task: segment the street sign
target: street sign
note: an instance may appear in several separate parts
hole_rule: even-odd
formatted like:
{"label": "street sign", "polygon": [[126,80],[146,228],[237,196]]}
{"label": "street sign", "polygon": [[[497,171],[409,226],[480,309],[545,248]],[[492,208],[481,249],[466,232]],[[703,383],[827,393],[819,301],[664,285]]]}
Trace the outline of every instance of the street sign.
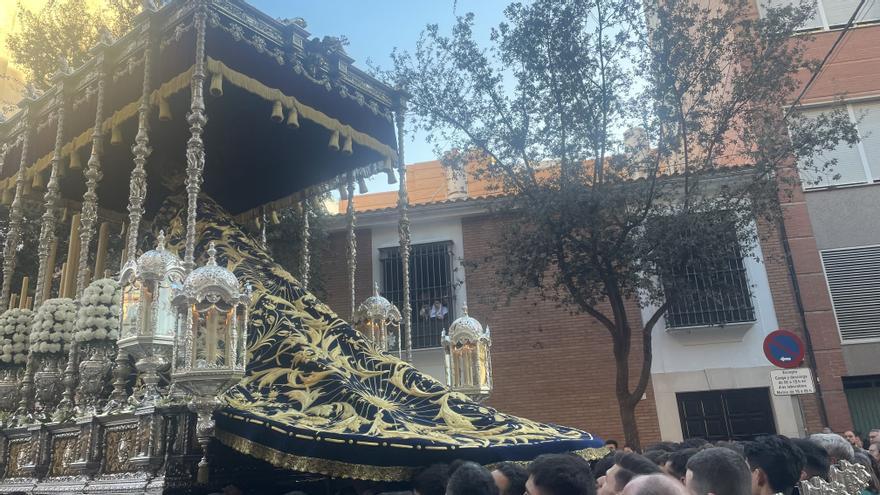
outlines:
{"label": "street sign", "polygon": [[774,395],[779,396],[786,396],[807,394],[811,394],[815,392],[815,387],[812,374],[810,368],[798,368],[794,369],[788,369],[774,370],[770,371],[771,387]]}
{"label": "street sign", "polygon": [[786,330],[777,330],[772,332],[765,338],[763,346],[765,355],[770,362],[776,366],[783,368],[798,368],[803,361],[805,352],[804,344],[796,334]]}

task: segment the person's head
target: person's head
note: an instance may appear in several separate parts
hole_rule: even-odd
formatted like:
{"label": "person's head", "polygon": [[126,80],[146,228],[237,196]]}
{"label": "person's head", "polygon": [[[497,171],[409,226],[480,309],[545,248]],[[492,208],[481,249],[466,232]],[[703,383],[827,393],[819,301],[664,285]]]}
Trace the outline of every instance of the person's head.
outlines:
{"label": "person's head", "polygon": [[862,448],[862,441],[860,437],[860,432],[853,430],[845,430],[843,436],[853,447]]}
{"label": "person's head", "polygon": [[629,482],[623,490],[622,495],[689,495],[687,490],[682,484],[671,477],[661,473],[655,474],[638,476]]}
{"label": "person's head", "polygon": [[631,445],[627,444],[626,443],[623,447],[623,452],[628,453],[634,453],[632,452],[638,453],[636,449],[634,449]]}
{"label": "person's head", "polygon": [[607,472],[614,464],[615,455],[612,453],[607,455],[593,464],[592,471],[594,478],[598,480],[600,478],[605,476]]}
{"label": "person's head", "polygon": [[685,478],[688,460],[699,451],[694,448],[686,448],[681,450],[671,453],[664,466],[664,471],[671,476],[679,480],[683,483]]}
{"label": "person's head", "polygon": [[828,454],[830,463],[835,464],[841,460],[853,461],[854,450],[852,445],[845,439],[839,435],[832,433],[822,433],[820,434],[814,434],[810,436],[810,440],[826,450]]}
{"label": "person's head", "polygon": [[616,440],[610,439],[605,441],[605,447],[611,450],[617,450],[618,448],[618,443]]}
{"label": "person's head", "polygon": [[869,431],[868,435],[868,439],[869,443],[875,443],[880,442],[880,428],[876,428]]}
{"label": "person's head", "polygon": [[458,467],[450,477],[446,489],[446,495],[498,495],[498,489],[491,473],[483,467],[473,462],[465,462]]}
{"label": "person's head", "polygon": [[650,474],[661,473],[660,468],[653,462],[649,459],[639,454],[619,452],[614,457],[614,464],[607,472],[604,479],[600,479],[598,495],[611,495],[620,493],[631,480],[637,476]]}
{"label": "person's head", "polygon": [[801,480],[807,480],[817,476],[827,481],[830,465],[828,453],[821,447],[808,439],[798,438],[791,441],[800,449],[804,456],[804,464],[801,475]]}
{"label": "person's head", "polygon": [[880,444],[876,443],[872,443],[869,447],[868,451],[869,451],[870,455],[877,461],[880,462]]}
{"label": "person's head", "polygon": [[651,445],[645,449],[646,451],[651,450],[656,450],[668,452],[672,452],[678,450],[679,446],[673,442],[660,442]]}
{"label": "person's head", "polygon": [[733,451],[742,456],[744,456],[744,446],[742,442],[736,441],[720,441],[715,444],[716,447],[726,448]]}
{"label": "person's head", "polygon": [[[642,455],[650,460],[659,466],[665,464],[665,462],[668,457],[668,452],[663,451],[659,450],[646,450]],[[661,461],[661,457],[663,457],[662,463]]]}
{"label": "person's head", "polygon": [[444,495],[446,492],[446,488],[449,478],[449,466],[446,464],[434,464],[418,473],[412,480],[412,486],[413,490],[416,495]]}
{"label": "person's head", "polygon": [[695,495],[751,495],[751,478],[748,466],[744,458],[731,449],[715,447],[702,450],[695,454],[688,460],[685,485]]}
{"label": "person's head", "polygon": [[589,463],[583,459],[574,455],[566,454],[547,454],[537,457],[528,467],[529,477],[526,484],[525,495],[596,495],[595,480],[592,475]]}
{"label": "person's head", "polygon": [[779,435],[772,435],[759,438],[745,445],[745,456],[752,472],[752,495],[781,493],[788,495],[800,478],[805,461],[803,452],[786,437]]}
{"label": "person's head", "polygon": [[700,449],[710,444],[708,441],[702,438],[695,437],[693,438],[689,438],[685,440],[681,443],[681,448],[684,449],[692,448],[696,449]]}
{"label": "person's head", "polygon": [[522,495],[525,491],[525,485],[529,475],[528,471],[523,467],[515,463],[506,462],[500,464],[491,472],[499,491],[499,495]]}

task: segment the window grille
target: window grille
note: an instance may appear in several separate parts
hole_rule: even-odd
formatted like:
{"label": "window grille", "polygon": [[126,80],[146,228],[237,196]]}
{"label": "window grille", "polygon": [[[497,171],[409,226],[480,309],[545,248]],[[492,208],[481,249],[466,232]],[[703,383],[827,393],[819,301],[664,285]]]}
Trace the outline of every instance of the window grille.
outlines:
{"label": "window grille", "polygon": [[720,325],[734,323],[755,321],[755,314],[741,250],[734,235],[730,235],[729,250],[708,262],[694,262],[687,265],[684,270],[672,270],[671,285],[664,284],[668,293],[679,293],[671,303],[666,314],[666,328]]}
{"label": "window grille", "polygon": [[[451,241],[424,244],[419,244],[411,246],[410,267],[410,288],[412,335],[412,345],[414,349],[439,347],[441,334],[455,318],[455,283],[453,277],[453,253]],[[399,247],[380,249],[380,256],[383,296],[402,310],[403,304],[403,281]]]}
{"label": "window grille", "polygon": [[861,247],[831,250],[820,252],[842,341],[851,341],[880,338],[880,246]]}

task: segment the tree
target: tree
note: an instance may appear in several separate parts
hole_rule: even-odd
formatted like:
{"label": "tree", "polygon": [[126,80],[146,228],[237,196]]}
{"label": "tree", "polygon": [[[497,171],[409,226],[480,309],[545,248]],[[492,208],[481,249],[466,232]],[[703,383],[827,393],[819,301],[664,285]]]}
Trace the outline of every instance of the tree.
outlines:
{"label": "tree", "polygon": [[[656,3],[631,0],[537,0],[526,4],[514,3],[505,10],[507,20],[491,31],[490,48],[482,49],[474,37],[472,14],[459,17],[450,35],[443,35],[435,24],[427,26],[413,53],[393,53],[394,68],[383,75],[406,91],[416,127],[428,130],[443,147],[473,152],[446,155],[447,165],[459,169],[466,165],[497,186],[500,199],[494,205],[508,219],[492,265],[508,294],[535,293],[574,312],[591,316],[612,339],[616,373],[616,396],[627,444],[640,445],[635,410],[650,381],[653,329],[671,306],[700,298],[722,306],[733,280],[718,274],[726,256],[750,255],[759,240],[755,222],[779,221],[779,196],[789,193],[797,174],[785,173],[797,162],[818,175],[831,173],[834,163],[821,155],[842,141],[851,144],[857,139],[852,126],[841,112],[807,120],[780,107],[798,87],[798,72],[816,70],[816,63],[803,58],[809,36],[790,37],[810,15],[810,6],[770,8],[757,19],[746,0],[727,0],[719,5],[677,0]],[[688,276],[698,270],[714,273],[709,284],[698,285]],[[627,310],[635,301],[648,315],[637,322]],[[640,363],[630,363],[634,342],[641,342]]]}
{"label": "tree", "polygon": [[16,14],[21,30],[8,36],[7,45],[11,53],[13,62],[23,69],[28,82],[38,90],[45,90],[51,87],[51,77],[59,68],[62,62],[76,68],[89,58],[89,51],[99,40],[103,30],[117,37],[131,29],[134,16],[140,11],[141,0],[107,0],[96,8],[91,8],[84,0],[50,0],[36,13],[20,5]]}

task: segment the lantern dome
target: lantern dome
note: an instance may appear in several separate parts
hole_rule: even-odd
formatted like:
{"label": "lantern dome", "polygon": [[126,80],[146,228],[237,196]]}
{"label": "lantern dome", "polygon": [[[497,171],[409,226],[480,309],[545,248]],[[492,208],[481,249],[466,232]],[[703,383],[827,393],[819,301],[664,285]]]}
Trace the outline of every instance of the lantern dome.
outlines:
{"label": "lantern dome", "polygon": [[123,282],[127,277],[128,272],[136,269],[136,276],[143,280],[160,280],[165,278],[168,273],[175,271],[182,272],[183,271],[181,260],[176,255],[165,248],[165,238],[164,231],[160,231],[157,240],[157,245],[155,249],[145,252],[139,257],[134,265],[128,263],[123,271]]}
{"label": "lantern dome", "polygon": [[373,295],[364,300],[358,307],[355,314],[356,321],[378,317],[388,320],[394,320],[399,321],[401,316],[399,310],[390,301],[379,294],[378,284],[374,284],[374,288]]}
{"label": "lantern dome", "polygon": [[226,299],[230,301],[238,299],[241,295],[238,279],[231,271],[224,267],[219,266],[216,261],[216,250],[213,240],[209,245],[208,252],[209,258],[205,265],[194,270],[185,278],[183,285],[183,293],[189,297],[193,297],[200,300],[209,293],[220,294]]}
{"label": "lantern dome", "polygon": [[[355,328],[365,335],[379,349],[385,351],[396,345],[399,353],[401,313],[395,305],[379,294],[378,284],[374,284],[373,295],[364,300],[357,308],[353,316]],[[398,333],[395,340],[394,332]]]}
{"label": "lantern dome", "polygon": [[463,315],[452,322],[448,330],[449,338],[454,341],[476,341],[485,337],[488,331],[484,331],[482,324],[474,318],[469,316],[466,304],[462,308]]}

